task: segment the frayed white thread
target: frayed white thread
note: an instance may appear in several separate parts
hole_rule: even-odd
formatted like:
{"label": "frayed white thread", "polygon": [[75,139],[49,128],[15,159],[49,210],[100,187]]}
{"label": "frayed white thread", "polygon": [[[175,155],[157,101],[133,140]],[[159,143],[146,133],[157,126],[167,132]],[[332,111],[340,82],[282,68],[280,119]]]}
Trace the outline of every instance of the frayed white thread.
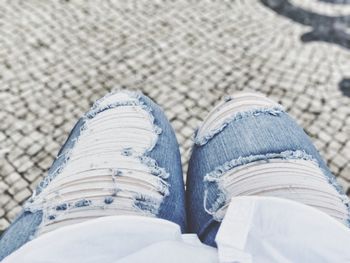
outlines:
{"label": "frayed white thread", "polygon": [[272,153],[257,155],[252,155],[245,157],[240,157],[227,162],[220,166],[216,167],[213,171],[209,173],[204,177],[204,181],[211,182],[218,181],[223,174],[232,169],[238,166],[250,163],[255,161],[259,161],[264,160],[268,162],[270,158],[271,159],[279,158],[280,159],[299,159],[312,161],[314,163],[318,166],[318,161],[304,151],[300,150],[294,151],[286,151],[279,153]]}
{"label": "frayed white thread", "polygon": [[208,131],[205,135],[199,136],[198,131],[194,141],[195,145],[199,146],[203,146],[204,145],[211,139],[222,131],[231,123],[235,121],[238,121],[245,118],[250,117],[262,115],[267,115],[278,116],[283,113],[285,113],[284,109],[281,105],[277,105],[277,106],[270,108],[258,108],[246,111],[238,112],[234,114],[230,117],[224,120],[220,126],[218,128]]}
{"label": "frayed white thread", "polygon": [[[271,153],[263,155],[253,155],[245,157],[240,157],[227,162],[216,168],[205,176],[203,180],[205,185],[203,206],[206,213],[212,216],[214,220],[219,221],[223,219],[226,210],[222,209],[228,202],[227,198],[228,194],[224,186],[221,184],[222,178],[227,172],[234,168],[254,162],[259,161],[264,161],[268,162],[273,159],[292,160],[304,160],[312,162],[316,166],[318,167],[327,180],[330,185],[338,192],[338,196],[341,201],[348,210],[348,219],[345,223],[350,227],[350,212],[349,199],[341,189],[339,185],[333,177],[326,176],[325,172],[319,165],[318,161],[304,151],[300,150],[294,151],[286,151],[279,153]],[[208,202],[209,188],[213,192],[218,191],[215,194],[215,199],[209,207]]]}
{"label": "frayed white thread", "polygon": [[222,220],[222,219],[224,215],[221,216],[221,212],[220,214],[217,212],[221,210],[219,210],[227,201],[226,199],[227,195],[226,190],[218,187],[219,194],[218,192],[217,197],[214,202],[215,203],[212,203],[210,208],[209,209],[207,204],[208,194],[208,187],[205,189],[204,194],[204,204],[203,204],[205,212],[212,216],[214,220],[218,221]]}
{"label": "frayed white thread", "polygon": [[[158,139],[158,135],[161,135],[162,129],[154,123],[155,121],[154,117],[152,113],[152,109],[142,101],[142,93],[138,92],[126,91],[125,90],[121,91],[116,90],[107,94],[103,97],[95,102],[90,111],[85,114],[83,118],[85,123],[80,128],[80,133],[78,138],[72,138],[73,146],[69,150],[57,157],[58,159],[64,154],[64,160],[60,166],[53,172],[45,177],[39,184],[37,189],[32,197],[32,200],[59,174],[61,173],[69,159],[71,155],[74,146],[87,128],[87,121],[92,118],[93,118],[99,113],[106,110],[122,106],[139,106],[148,113],[154,131],[157,136],[154,140],[151,146],[146,152],[150,152],[155,146]],[[126,93],[131,98],[137,101],[127,101],[117,102],[101,107],[102,102],[111,96],[112,96],[119,92]]]}
{"label": "frayed white thread", "polygon": [[[170,176],[164,169],[158,166],[156,161],[145,154],[153,149],[157,142],[158,138],[163,130],[155,124],[155,119],[152,113],[152,109],[143,100],[141,93],[133,92],[122,92],[128,94],[130,99],[125,101],[115,102],[103,105],[104,100],[117,93],[114,92],[108,94],[103,98],[97,101],[89,112],[83,117],[84,123],[80,129],[80,133],[78,137],[73,139],[73,145],[70,149],[63,153],[57,158],[64,158],[63,163],[51,175],[46,177],[40,185],[38,194],[34,193],[30,201],[26,203],[25,207],[26,211],[34,211],[43,210],[47,211],[44,216],[43,221],[49,220],[54,221],[63,214],[75,209],[89,206],[102,208],[112,204],[120,191],[123,191],[116,186],[116,181],[118,176],[123,176],[123,172],[118,169],[114,169],[111,173],[115,191],[109,196],[103,198],[102,202],[98,201],[81,199],[75,202],[67,202],[63,204],[47,204],[45,197],[37,198],[42,190],[44,190],[55,177],[62,172],[71,156],[73,149],[81,137],[84,136],[89,124],[89,120],[94,118],[100,113],[106,110],[124,106],[128,106],[139,107],[147,113],[152,127],[153,135],[151,144],[141,156],[134,155],[134,151],[131,147],[123,148],[121,152],[122,156],[138,159],[143,165],[149,168],[150,175],[154,176],[159,179],[154,186],[156,190],[163,198],[154,198],[150,196],[141,195],[137,192],[130,192],[130,197],[133,201],[135,209],[145,214],[157,215],[161,202],[165,196],[169,195],[169,184],[164,180]],[[148,211],[141,211],[143,207]],[[59,216],[56,215],[59,211]]]}

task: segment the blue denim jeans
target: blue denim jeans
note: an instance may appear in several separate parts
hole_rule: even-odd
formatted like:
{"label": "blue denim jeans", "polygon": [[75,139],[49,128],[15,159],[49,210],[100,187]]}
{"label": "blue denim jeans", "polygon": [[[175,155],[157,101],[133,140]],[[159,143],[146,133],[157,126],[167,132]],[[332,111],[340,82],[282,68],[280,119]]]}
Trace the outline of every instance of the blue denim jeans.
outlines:
{"label": "blue denim jeans", "polygon": [[257,94],[246,94],[230,97],[213,109],[196,133],[187,176],[186,203],[179,149],[174,132],[160,107],[142,93],[124,92],[109,94],[97,102],[76,124],[49,171],[30,200],[25,205],[23,210],[0,239],[0,260],[37,236],[68,224],[78,223],[101,216],[129,214],[162,218],[178,224],[184,232],[196,232],[204,243],[215,246],[215,237],[231,197],[239,195],[268,195],[291,199],[316,207],[322,210],[346,224],[348,220],[348,199],[341,191],[333,176],[306,134],[277,103]]}
{"label": "blue denim jeans", "polygon": [[265,97],[254,93],[246,93],[231,97],[227,97],[225,101],[212,110],[197,132],[187,175],[187,186],[186,190],[188,226],[189,231],[197,233],[200,239],[208,245],[215,246],[215,237],[226,208],[232,197],[240,195],[260,195],[273,196],[291,199],[317,208],[327,213],[347,225],[349,221],[349,201],[338,184],[310,139],[304,131],[284,110],[280,105]]}
{"label": "blue denim jeans", "polygon": [[[92,218],[100,216],[123,214],[129,214],[145,216],[154,216],[171,221],[178,224],[184,233],[186,229],[185,197],[182,168],[178,144],[173,130],[161,108],[150,99],[142,94],[130,92],[110,93],[95,103],[92,109],[81,118],[76,124],[52,165],[47,176],[39,185],[34,196],[25,204],[25,208],[2,236],[0,240],[0,260],[5,257],[42,232],[46,232],[63,225],[63,222],[75,223],[74,219],[78,217],[80,222]],[[60,181],[67,180],[64,175],[72,169],[77,172],[69,176],[77,179],[78,187],[72,180],[60,185]],[[55,188],[51,187],[54,183],[65,192],[57,193]],[[94,174],[96,170],[101,179]],[[96,192],[88,189],[98,188]],[[75,150],[79,148],[80,153]]]}

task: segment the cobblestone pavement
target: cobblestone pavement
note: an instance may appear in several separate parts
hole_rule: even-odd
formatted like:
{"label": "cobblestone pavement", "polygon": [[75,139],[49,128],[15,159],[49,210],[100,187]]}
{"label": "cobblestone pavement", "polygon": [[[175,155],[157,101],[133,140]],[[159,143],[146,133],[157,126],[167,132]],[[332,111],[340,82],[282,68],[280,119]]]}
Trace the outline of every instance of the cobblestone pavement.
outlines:
{"label": "cobblestone pavement", "polygon": [[311,136],[332,170],[347,190],[350,186],[350,43],[350,1],[310,0],[262,0],[200,1],[162,0],[112,1],[101,0],[79,1],[48,1],[34,0],[28,1],[12,0],[0,2],[0,229],[4,229],[19,211],[24,200],[30,196],[33,188],[45,174],[76,120],[89,108],[94,100],[102,96],[113,87],[140,89],[162,106],[176,130],[183,157],[183,164],[186,169],[192,132],[214,104],[224,95],[239,90],[256,90],[264,93],[283,104]]}

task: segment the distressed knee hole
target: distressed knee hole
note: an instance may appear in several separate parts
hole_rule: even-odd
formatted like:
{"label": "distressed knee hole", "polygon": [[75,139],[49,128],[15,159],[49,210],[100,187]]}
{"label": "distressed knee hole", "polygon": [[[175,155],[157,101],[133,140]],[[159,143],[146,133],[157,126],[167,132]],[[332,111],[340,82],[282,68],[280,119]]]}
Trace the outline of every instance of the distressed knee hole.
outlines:
{"label": "distressed knee hole", "polygon": [[121,214],[156,216],[163,200],[169,193],[169,185],[166,180],[169,175],[164,168],[158,166],[157,162],[146,154],[154,148],[162,129],[155,125],[151,108],[144,104],[139,94],[135,93],[121,92],[123,93],[111,93],[95,103],[91,110],[86,114],[84,125],[74,145],[66,156],[66,160],[55,177],[47,177],[41,185],[40,193],[32,197],[31,201],[25,205],[25,209],[29,211],[41,210],[43,214],[43,219],[38,231],[39,235],[68,224],[79,222],[96,217]]}
{"label": "distressed knee hole", "polygon": [[213,171],[207,174],[204,179],[205,188],[204,199],[204,208],[207,213],[213,216],[215,220],[220,221],[223,219],[232,197],[253,195],[264,196],[272,196],[289,199],[309,205],[321,210],[329,215],[346,224],[349,216],[348,198],[337,190],[335,181],[326,177],[316,161],[309,155],[302,151],[287,151],[280,153],[272,153],[264,155],[253,155],[232,160],[218,167]]}
{"label": "distressed knee hole", "polygon": [[284,111],[282,106],[261,94],[257,93],[240,93],[236,95],[225,97],[224,101],[218,105],[210,112],[197,132],[195,139],[195,144],[200,145],[204,145],[212,138],[219,133],[230,123],[244,118],[266,114],[277,116]]}

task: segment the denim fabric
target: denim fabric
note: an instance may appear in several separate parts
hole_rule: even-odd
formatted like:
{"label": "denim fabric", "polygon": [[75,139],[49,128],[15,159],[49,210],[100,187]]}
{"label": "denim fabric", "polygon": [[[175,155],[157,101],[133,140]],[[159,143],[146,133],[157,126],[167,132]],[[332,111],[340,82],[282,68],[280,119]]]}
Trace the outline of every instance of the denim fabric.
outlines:
{"label": "denim fabric", "polygon": [[[186,232],[186,224],[185,201],[184,187],[181,162],[178,144],[173,130],[165,115],[159,106],[146,96],[141,94],[137,94],[137,99],[143,104],[145,108],[149,109],[154,118],[154,124],[158,126],[161,130],[155,146],[145,155],[155,160],[158,166],[163,168],[170,175],[166,180],[169,186],[169,193],[164,199],[160,206],[157,217],[171,221],[179,225],[182,231]],[[41,224],[43,217],[42,211],[22,211],[21,213],[2,236],[0,240],[0,260],[1,260],[30,240],[36,234],[38,227]],[[66,159],[69,163],[69,158],[68,154],[74,145],[80,134],[83,126],[88,119],[83,117],[77,123],[71,132],[67,140],[59,152],[58,157],[53,163],[48,173],[49,181],[44,179],[37,189],[38,195],[48,182],[60,174],[65,165]],[[109,110],[107,106],[104,110]]]}
{"label": "denim fabric", "polygon": [[141,99],[147,105],[152,108],[153,115],[155,116],[155,124],[159,126],[163,131],[159,137],[155,148],[147,154],[148,156],[156,160],[159,166],[164,167],[171,176],[169,177],[168,182],[170,185],[169,189],[170,193],[164,200],[159,212],[158,217],[164,219],[177,223],[181,228],[182,232],[185,233],[187,224],[185,206],[185,193],[180,154],[178,142],[177,142],[174,131],[169,122],[164,114],[162,109],[147,96],[142,96]]}
{"label": "denim fabric", "polygon": [[[305,170],[305,174],[299,171],[299,179],[309,173],[314,171],[313,182],[320,182],[320,187],[324,189],[325,184],[334,191],[307,192],[313,201],[325,200],[330,196],[332,200],[329,207],[349,221],[348,212],[341,209],[341,205],[348,206],[348,199],[343,194],[334,177],[329,170],[309,138],[293,119],[271,100],[258,98],[250,94],[246,99],[242,97],[232,109],[228,108],[221,112],[222,108],[216,107],[208,122],[204,121],[207,132],[199,131],[202,137],[197,135],[189,164],[187,179],[186,206],[185,210],[185,196],[179,147],[173,130],[160,107],[147,97],[141,94],[132,93],[133,101],[113,101],[107,96],[108,103],[102,107],[95,106],[83,117],[76,124],[51,167],[47,176],[37,188],[37,193],[28,204],[28,208],[35,202],[34,198],[44,193],[48,186],[56,185],[54,178],[62,176],[64,168],[70,165],[71,151],[78,148],[76,142],[84,136],[84,129],[89,121],[102,112],[118,107],[128,106],[137,107],[148,112],[154,126],[154,130],[157,135],[155,145],[147,150],[141,160],[145,160],[150,167],[151,175],[156,177],[158,173],[171,175],[160,180],[165,180],[167,189],[163,189],[165,184],[160,185],[163,191],[167,192],[161,202],[159,208],[154,216],[174,222],[181,227],[182,232],[195,232],[204,243],[215,247],[215,237],[220,225],[220,217],[213,215],[208,207],[214,207],[218,210],[226,206],[232,188],[222,189],[218,181],[229,177],[234,179],[236,167],[246,167],[260,160],[273,165],[258,166],[254,168],[274,169],[285,160],[297,159],[301,162],[297,161],[284,166],[284,172],[290,173],[292,169]],[[25,209],[21,213],[2,236],[0,240],[0,260],[14,251],[37,235],[44,221],[49,219],[41,209]],[[148,199],[142,192],[142,186],[148,183],[152,186],[152,182],[144,182],[139,185],[141,202],[136,198],[132,207],[149,213],[153,204],[145,205]],[[111,208],[110,204],[116,205],[111,196],[107,196],[99,213]],[[91,204],[90,200],[83,199],[76,203],[74,209],[85,208]],[[123,148],[118,158],[133,158],[132,153],[129,148]],[[119,125],[133,126],[133,119],[124,120]],[[212,116],[230,117],[221,124]],[[297,167],[302,161],[311,161],[303,168]],[[244,177],[255,176],[254,172],[250,173],[246,168]],[[250,104],[257,104],[257,109],[250,109]],[[113,183],[117,171],[112,170]],[[61,206],[54,206],[59,210],[67,210]],[[280,175],[275,169],[273,176]],[[100,145],[98,151],[105,150]],[[100,138],[96,138],[94,147]],[[271,161],[275,157],[279,162]],[[146,177],[152,181],[155,177]],[[97,125],[92,129],[100,129]],[[333,209],[332,202],[336,204]],[[229,98],[226,103],[231,103]]]}
{"label": "denim fabric", "polygon": [[194,146],[188,169],[186,188],[187,207],[188,227],[190,232],[197,233],[199,237],[204,243],[215,247],[215,237],[220,226],[220,221],[214,219],[204,208],[205,204],[204,195],[205,191],[208,190],[207,205],[214,202],[219,190],[215,184],[211,184],[210,189],[205,189],[204,177],[217,169],[221,172],[222,165],[232,160],[245,160],[251,158],[251,156],[261,156],[289,151],[302,151],[316,159],[320,167],[323,171],[330,184],[336,188],[341,196],[343,194],[335,182],[335,179],[329,170],[318,152],[307,135],[288,114],[282,111],[275,114],[269,114],[265,110],[257,113],[252,112],[245,114],[240,114],[237,118],[233,118],[226,125],[211,135],[213,136],[203,143],[198,143]]}

